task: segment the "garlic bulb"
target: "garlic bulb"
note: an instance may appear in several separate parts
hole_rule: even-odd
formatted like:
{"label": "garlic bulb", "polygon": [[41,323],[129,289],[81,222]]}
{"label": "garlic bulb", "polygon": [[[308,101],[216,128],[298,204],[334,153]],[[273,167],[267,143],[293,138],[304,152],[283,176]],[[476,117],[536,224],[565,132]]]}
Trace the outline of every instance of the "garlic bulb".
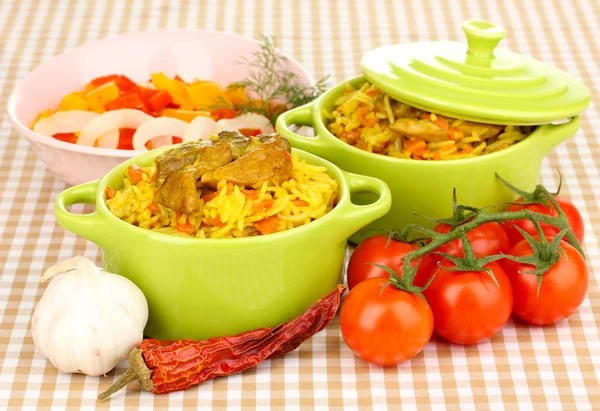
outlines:
{"label": "garlic bulb", "polygon": [[143,338],[143,331],[148,319],[148,306],[145,297],[139,288],[127,278],[106,272],[84,257],[76,256],[46,270],[40,278],[41,282],[52,279],[37,306],[32,317],[32,335],[35,346],[55,367],[64,372],[79,373],[94,376],[106,374],[127,357],[129,353]]}

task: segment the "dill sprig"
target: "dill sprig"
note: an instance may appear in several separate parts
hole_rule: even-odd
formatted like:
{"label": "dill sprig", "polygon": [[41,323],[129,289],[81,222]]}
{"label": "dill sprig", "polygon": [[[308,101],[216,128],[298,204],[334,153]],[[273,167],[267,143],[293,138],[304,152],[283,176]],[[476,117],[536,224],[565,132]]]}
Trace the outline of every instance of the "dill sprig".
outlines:
{"label": "dill sprig", "polygon": [[284,69],[284,63],[289,60],[276,50],[275,42],[271,37],[263,36],[260,49],[252,53],[253,59],[243,58],[237,63],[248,65],[248,76],[243,80],[230,84],[227,89],[245,88],[250,100],[245,104],[232,106],[223,101],[227,107],[236,109],[246,113],[256,113],[267,117],[274,126],[278,116],[285,111],[309,103],[326,91],[329,75],[321,79],[314,85],[308,86],[300,84],[297,75]]}

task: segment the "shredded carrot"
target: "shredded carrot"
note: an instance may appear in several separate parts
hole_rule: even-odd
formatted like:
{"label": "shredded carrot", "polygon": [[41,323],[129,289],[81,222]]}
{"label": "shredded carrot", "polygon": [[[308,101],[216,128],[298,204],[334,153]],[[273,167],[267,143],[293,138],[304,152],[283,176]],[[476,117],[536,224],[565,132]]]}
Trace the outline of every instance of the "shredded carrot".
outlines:
{"label": "shredded carrot", "polygon": [[113,189],[109,187],[106,187],[106,197],[107,199],[111,199],[115,197],[116,195],[116,191]]}
{"label": "shredded carrot", "polygon": [[426,148],[426,142],[422,139],[416,138],[415,140],[411,140],[405,141],[404,147],[407,152],[414,154],[423,150]]}
{"label": "shredded carrot", "polygon": [[377,94],[378,90],[375,88],[369,90],[365,93],[371,97],[375,97]]}
{"label": "shredded carrot", "polygon": [[135,183],[142,181],[143,177],[143,172],[141,168],[137,165],[134,164],[128,167],[127,174],[130,180]]}
{"label": "shredded carrot", "polygon": [[297,200],[293,200],[293,204],[297,206],[298,207],[303,207],[311,205],[309,203],[305,201],[300,199],[295,199]]}
{"label": "shredded carrot", "polygon": [[276,216],[272,216],[265,219],[259,221],[254,224],[254,228],[259,231],[263,235],[272,233],[277,232],[279,225],[279,221]]}
{"label": "shredded carrot", "polygon": [[233,193],[234,191],[234,184],[230,182],[228,182],[227,185],[227,189],[226,193],[229,194]]}
{"label": "shredded carrot", "polygon": [[186,221],[186,223],[182,224],[178,222],[176,227],[177,231],[185,233],[191,235],[193,234],[195,229],[193,225],[188,222],[190,221]]}
{"label": "shredded carrot", "polygon": [[250,189],[246,189],[242,190],[242,192],[246,197],[253,200],[258,198],[259,196],[259,192],[258,190]]}
{"label": "shredded carrot", "polygon": [[210,201],[216,197],[217,197],[219,193],[220,192],[216,191],[215,192],[203,195],[202,198],[205,204],[206,203]]}
{"label": "shredded carrot", "polygon": [[432,158],[434,159],[432,160],[442,160],[441,155],[439,151],[437,151]]}
{"label": "shredded carrot", "polygon": [[210,220],[210,225],[212,226],[221,227],[225,226],[225,223],[222,222],[219,217],[215,217]]}
{"label": "shredded carrot", "polygon": [[259,211],[263,209],[268,209],[273,207],[274,201],[275,200],[270,199],[266,199],[262,201],[253,205],[253,211]]}
{"label": "shredded carrot", "polygon": [[155,172],[152,176],[150,180],[151,183],[156,181],[157,179],[157,173]]}
{"label": "shredded carrot", "polygon": [[152,213],[157,214],[161,211],[160,210],[159,205],[154,201],[147,207]]}
{"label": "shredded carrot", "polygon": [[462,153],[469,153],[473,151],[473,147],[469,145],[467,145],[467,147],[466,145],[462,151]]}

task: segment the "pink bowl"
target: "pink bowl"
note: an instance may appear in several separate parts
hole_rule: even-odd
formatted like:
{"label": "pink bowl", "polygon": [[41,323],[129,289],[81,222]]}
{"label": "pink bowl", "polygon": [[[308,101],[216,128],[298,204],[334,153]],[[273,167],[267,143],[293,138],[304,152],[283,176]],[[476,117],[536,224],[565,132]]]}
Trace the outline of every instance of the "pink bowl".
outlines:
{"label": "pink bowl", "polygon": [[[111,74],[123,74],[138,82],[148,81],[151,72],[163,72],[169,76],[179,75],[186,80],[196,78],[216,81],[224,86],[232,82],[242,80],[248,74],[248,66],[236,63],[244,58],[251,59],[253,52],[259,50],[260,42],[234,34],[195,30],[162,30],[128,33],[89,42],[66,52],[41,65],[27,75],[10,96],[8,103],[8,114],[13,127],[29,140],[31,148],[53,173],[69,184],[75,185],[101,178],[120,163],[141,153],[140,151],[97,148],[67,143],[33,132],[29,127],[38,114],[50,108],[55,109],[64,96],[83,87],[93,78]],[[289,60],[283,65],[285,69],[296,74],[301,84],[312,85],[314,81],[310,74],[291,56],[283,54]]]}

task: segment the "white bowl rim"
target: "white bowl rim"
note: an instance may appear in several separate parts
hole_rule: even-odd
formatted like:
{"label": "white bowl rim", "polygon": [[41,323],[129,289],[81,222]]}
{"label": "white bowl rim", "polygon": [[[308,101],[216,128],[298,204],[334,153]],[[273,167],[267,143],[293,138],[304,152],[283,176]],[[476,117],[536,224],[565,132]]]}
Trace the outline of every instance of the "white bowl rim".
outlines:
{"label": "white bowl rim", "polygon": [[[90,47],[95,44],[110,40],[127,37],[142,36],[150,34],[165,33],[189,33],[221,35],[246,41],[259,45],[261,41],[235,33],[213,30],[189,29],[184,28],[182,29],[161,29],[134,31],[107,36],[102,38],[89,41],[65,51],[40,64],[27,75],[21,81],[15,88],[8,99],[7,107],[7,111],[9,119],[15,129],[32,141],[66,151],[106,157],[121,158],[131,158],[147,152],[143,150],[130,150],[103,148],[93,147],[64,142],[51,137],[45,136],[35,132],[18,119],[15,112],[16,108],[16,95],[19,91],[21,85],[33,71],[43,70],[44,66],[55,59],[68,54],[73,54],[82,49]],[[315,80],[302,64],[289,54],[284,52],[277,48],[277,51],[292,63],[307,77],[311,84],[315,84]]]}

